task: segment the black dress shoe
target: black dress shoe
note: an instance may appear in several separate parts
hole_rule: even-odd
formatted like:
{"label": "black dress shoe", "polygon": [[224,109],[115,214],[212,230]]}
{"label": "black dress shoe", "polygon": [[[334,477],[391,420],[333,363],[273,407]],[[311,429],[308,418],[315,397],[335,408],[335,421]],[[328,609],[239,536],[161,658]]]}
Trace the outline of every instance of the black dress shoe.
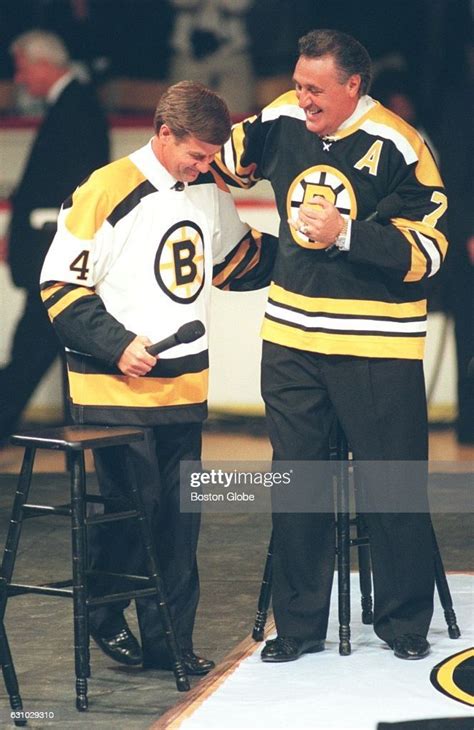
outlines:
{"label": "black dress shoe", "polygon": [[103,636],[93,630],[89,631],[91,636],[95,642],[107,656],[118,662],[128,665],[136,665],[141,664],[143,660],[141,646],[126,624],[120,632],[112,636]]}
{"label": "black dress shoe", "polygon": [[263,662],[284,662],[293,661],[299,658],[303,653],[314,653],[323,651],[325,647],[324,640],[307,640],[290,637],[279,636],[275,639],[267,641],[261,653],[261,658]]}
{"label": "black dress shoe", "polygon": [[[182,658],[184,666],[188,675],[204,675],[211,671],[215,666],[215,662],[209,659],[204,658],[197,655],[191,650],[182,650]],[[158,656],[151,654],[145,654],[143,661],[143,668],[147,669],[172,670],[172,662],[168,656]]]}
{"label": "black dress shoe", "polygon": [[422,635],[414,634],[405,634],[393,640],[392,648],[395,656],[402,659],[411,660],[421,659],[427,656],[430,651],[430,645],[426,639]]}

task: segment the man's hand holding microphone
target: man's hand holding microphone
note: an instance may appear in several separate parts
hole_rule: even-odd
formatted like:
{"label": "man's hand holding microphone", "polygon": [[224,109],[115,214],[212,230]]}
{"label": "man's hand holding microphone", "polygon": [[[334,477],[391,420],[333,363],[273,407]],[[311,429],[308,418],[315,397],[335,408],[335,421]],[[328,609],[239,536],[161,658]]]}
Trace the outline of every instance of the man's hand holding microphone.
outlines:
{"label": "man's hand holding microphone", "polygon": [[118,367],[123,374],[133,378],[141,377],[147,374],[156,364],[158,354],[179,344],[192,342],[202,337],[205,333],[205,328],[203,324],[200,320],[195,320],[181,326],[176,332],[160,341],[153,344],[149,338],[145,336],[136,336],[123,352],[117,363]]}

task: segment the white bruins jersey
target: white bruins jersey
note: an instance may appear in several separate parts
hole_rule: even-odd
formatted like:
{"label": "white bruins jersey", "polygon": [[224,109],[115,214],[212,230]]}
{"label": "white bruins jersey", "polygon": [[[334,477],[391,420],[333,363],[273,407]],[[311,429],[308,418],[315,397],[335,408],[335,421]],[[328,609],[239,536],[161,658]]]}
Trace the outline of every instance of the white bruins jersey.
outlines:
{"label": "white bruins jersey", "polygon": [[62,206],[58,220],[58,230],[46,257],[41,275],[42,297],[50,318],[67,351],[69,385],[73,416],[78,423],[122,423],[144,425],[202,420],[207,413],[208,357],[207,333],[194,342],[176,346],[162,354],[150,374],[137,379],[124,376],[116,366],[119,357],[136,335],[146,336],[153,342],[163,339],[191,320],[200,320],[207,326],[211,283],[225,289],[246,290],[266,286],[270,281],[275,249],[273,237],[264,235],[265,241],[262,249],[262,236],[240,221],[231,196],[222,180],[215,173],[202,175],[192,184],[179,184],[158,161],[149,143],[137,151],[94,172]]}
{"label": "white bruins jersey", "polygon": [[[230,140],[224,147],[217,162],[217,168],[229,184],[250,187],[261,179],[268,179],[273,187],[280,219],[279,248],[262,331],[263,338],[274,343],[322,354],[385,358],[422,359],[424,348],[427,312],[425,282],[438,271],[447,251],[446,228],[447,200],[439,173],[430,151],[417,131],[368,96],[362,97],[352,115],[332,136],[320,138],[306,128],[304,111],[299,107],[296,92],[291,91],[278,98],[260,113],[234,126]],[[350,250],[332,258],[319,245],[288,225],[287,219],[297,219],[299,206],[312,200],[314,195],[325,196],[350,222]],[[366,220],[389,195],[400,203],[386,219]]]}

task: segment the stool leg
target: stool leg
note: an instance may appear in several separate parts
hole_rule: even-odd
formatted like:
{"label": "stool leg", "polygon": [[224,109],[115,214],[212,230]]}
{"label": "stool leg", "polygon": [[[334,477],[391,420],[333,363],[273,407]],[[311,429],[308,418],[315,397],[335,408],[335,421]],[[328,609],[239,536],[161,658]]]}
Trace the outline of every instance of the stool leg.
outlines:
{"label": "stool leg", "polygon": [[14,569],[19,541],[21,533],[23,516],[22,509],[28,498],[36,449],[28,447],[25,451],[11,515],[2,562],[0,580],[0,620],[3,620],[5,613],[8,594],[8,585],[11,581]]}
{"label": "stool leg", "polygon": [[337,543],[338,589],[339,633],[339,654],[345,657],[351,653],[350,634],[350,538],[349,534],[350,526],[349,506],[344,485],[347,475],[341,474],[344,470],[342,464],[339,470],[338,489],[338,507],[336,527]]}
{"label": "stool leg", "polygon": [[73,596],[75,668],[76,678],[76,709],[82,711],[88,710],[87,685],[87,679],[90,675],[88,616],[86,602],[87,589],[86,582],[86,572],[87,550],[85,518],[85,474],[84,455],[83,451],[71,451],[71,509]]}
{"label": "stool leg", "polygon": [[160,575],[154,549],[150,527],[146,518],[141,494],[138,488],[127,450],[126,459],[126,469],[130,492],[136,510],[138,514],[138,527],[142,538],[149,577],[155,588],[157,604],[165,636],[166,644],[172,660],[175,679],[178,691],[188,691],[190,686],[185,667],[182,660],[180,648],[178,644],[166,599],[164,584]]}
{"label": "stool leg", "polygon": [[348,457],[347,444],[342,434],[338,434],[337,489],[337,518],[336,525],[337,547],[338,582],[339,635],[339,652],[341,656],[346,656],[351,654],[350,631],[350,520],[348,468]]}
{"label": "stool leg", "polygon": [[448,634],[451,639],[456,639],[460,637],[461,633],[457,621],[456,615],[453,608],[453,604],[451,595],[437,541],[433,527],[432,529],[434,553],[435,573],[435,580],[438,593],[445,617],[448,629]]}
{"label": "stool leg", "polygon": [[[9,696],[10,705],[13,712],[20,712],[24,709],[19,691],[19,687],[15,670],[5,629],[3,621],[0,621],[0,658],[5,685]],[[27,724],[26,719],[14,719],[15,726],[23,726]]]}
{"label": "stool leg", "polygon": [[272,534],[268,548],[267,556],[262,580],[254,626],[252,633],[252,638],[257,642],[262,641],[264,636],[264,631],[267,618],[268,610],[270,604],[272,587],[272,565],[273,543],[273,534]]}
{"label": "stool leg", "polygon": [[[359,582],[361,595],[362,623],[368,625],[373,623],[373,612],[372,589],[370,548],[369,545],[358,545]],[[367,539],[367,528],[362,515],[357,514],[356,519],[356,533],[358,539]]]}

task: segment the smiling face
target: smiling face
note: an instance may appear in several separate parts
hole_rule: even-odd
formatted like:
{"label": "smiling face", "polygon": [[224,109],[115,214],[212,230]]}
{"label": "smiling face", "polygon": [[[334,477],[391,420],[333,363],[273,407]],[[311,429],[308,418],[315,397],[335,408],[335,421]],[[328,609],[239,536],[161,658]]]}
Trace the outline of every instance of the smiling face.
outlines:
{"label": "smiling face", "polygon": [[161,163],[173,177],[182,182],[194,182],[200,174],[207,172],[216,154],[220,150],[220,146],[204,142],[190,135],[179,139],[164,123],[160,128],[153,142],[153,150]]}
{"label": "smiling face", "polygon": [[344,75],[336,65],[332,56],[326,55],[319,57],[313,57],[300,56],[295,68],[293,77],[299,105],[305,112],[307,129],[319,136],[332,135],[353,112],[359,99],[360,78],[358,74],[351,75],[343,82]]}

